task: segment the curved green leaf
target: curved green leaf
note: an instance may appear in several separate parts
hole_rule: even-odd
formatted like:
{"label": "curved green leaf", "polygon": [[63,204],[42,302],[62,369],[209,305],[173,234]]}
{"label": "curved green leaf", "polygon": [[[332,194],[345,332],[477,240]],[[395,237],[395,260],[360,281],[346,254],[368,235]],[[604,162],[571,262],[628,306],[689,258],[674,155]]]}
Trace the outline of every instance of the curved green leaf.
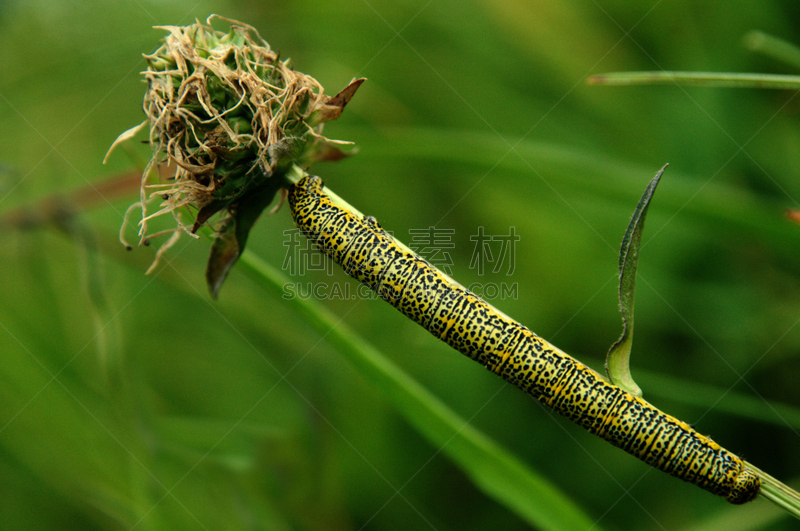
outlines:
{"label": "curved green leaf", "polygon": [[611,346],[606,359],[606,372],[611,382],[637,397],[642,395],[641,389],[634,381],[630,373],[630,355],[633,337],[634,298],[636,274],[641,237],[648,208],[659,181],[667,165],[664,165],[649,183],[634,212],[623,239],[620,251],[619,264],[620,281],[619,288],[619,302],[622,315],[623,327],[622,336]]}

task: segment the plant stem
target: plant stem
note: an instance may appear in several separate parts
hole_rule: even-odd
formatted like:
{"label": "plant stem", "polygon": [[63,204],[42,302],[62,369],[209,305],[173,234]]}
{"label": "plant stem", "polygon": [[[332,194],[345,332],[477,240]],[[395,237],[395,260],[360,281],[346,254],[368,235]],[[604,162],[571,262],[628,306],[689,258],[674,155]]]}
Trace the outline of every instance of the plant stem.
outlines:
{"label": "plant stem", "polygon": [[765,74],[743,73],[686,72],[672,71],[662,71],[660,72],[621,72],[601,74],[591,76],[586,80],[590,84],[613,85],[673,84],[678,85],[687,85],[720,87],[786,89],[795,90],[800,89],[800,76]]}
{"label": "plant stem", "polygon": [[745,462],[747,467],[760,476],[762,482],[760,494],[783,509],[800,520],[800,493],[794,490],[770,475],[764,472],[748,462]]}

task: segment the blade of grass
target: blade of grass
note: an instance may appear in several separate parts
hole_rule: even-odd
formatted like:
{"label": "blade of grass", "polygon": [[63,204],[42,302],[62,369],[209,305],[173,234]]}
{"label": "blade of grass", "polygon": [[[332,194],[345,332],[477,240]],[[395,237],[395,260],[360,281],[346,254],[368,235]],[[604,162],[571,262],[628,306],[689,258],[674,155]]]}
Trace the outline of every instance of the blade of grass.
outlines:
{"label": "blade of grass", "polygon": [[678,71],[666,71],[654,72],[622,72],[608,73],[591,76],[587,79],[588,83],[594,85],[634,85],[657,84],[670,84],[721,87],[754,88],[783,89],[796,90],[800,88],[800,76],[747,73],[684,72]]}
{"label": "blade of grass", "polygon": [[744,40],[745,47],[752,51],[761,53],[767,56],[785,63],[796,68],[800,68],[800,48],[791,43],[759,31],[753,31],[745,35]]}
{"label": "blade of grass", "polygon": [[[591,518],[559,490],[473,427],[363,339],[339,322],[335,315],[313,300],[296,297],[288,302],[333,345],[390,403],[435,446],[450,457],[473,481],[480,489],[532,525],[541,529],[556,530],[598,528]],[[239,268],[264,287],[278,295],[283,295],[283,286],[290,280],[279,271],[246,250],[239,259]]]}

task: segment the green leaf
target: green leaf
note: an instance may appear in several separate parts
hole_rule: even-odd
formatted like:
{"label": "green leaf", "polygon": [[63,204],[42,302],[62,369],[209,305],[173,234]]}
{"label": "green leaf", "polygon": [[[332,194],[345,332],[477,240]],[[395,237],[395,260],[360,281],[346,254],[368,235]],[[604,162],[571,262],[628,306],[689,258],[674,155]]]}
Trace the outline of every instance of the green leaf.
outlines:
{"label": "green leaf", "polygon": [[216,299],[227,276],[243,252],[250,231],[260,215],[273,199],[278,189],[283,183],[282,179],[272,178],[245,194],[237,203],[228,206],[230,214],[220,229],[216,232],[216,236],[212,245],[206,271],[206,280],[212,297]]}
{"label": "green leaf", "polygon": [[236,237],[236,218],[230,217],[216,235],[212,244],[205,274],[208,287],[212,298],[216,299],[228,274],[241,255],[242,247]]}
{"label": "green leaf", "polygon": [[622,336],[611,346],[606,359],[606,372],[611,382],[635,396],[642,396],[641,388],[634,381],[630,373],[630,355],[633,337],[634,311],[634,298],[636,274],[641,237],[648,208],[656,188],[667,165],[664,165],[658,172],[648,185],[635,210],[632,218],[628,226],[621,245],[619,261],[620,282],[619,287],[619,302],[622,315],[623,327]]}

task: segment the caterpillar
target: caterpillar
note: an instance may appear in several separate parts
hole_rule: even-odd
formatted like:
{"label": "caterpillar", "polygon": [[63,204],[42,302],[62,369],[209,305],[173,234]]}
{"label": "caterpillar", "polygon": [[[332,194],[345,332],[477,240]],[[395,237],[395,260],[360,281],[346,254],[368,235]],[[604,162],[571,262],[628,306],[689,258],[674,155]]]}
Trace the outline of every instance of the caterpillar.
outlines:
{"label": "caterpillar", "polygon": [[315,176],[305,176],[289,190],[288,199],[293,219],[304,234],[354,278],[365,284],[405,315],[454,348],[587,430],[660,470],[698,486],[735,504],[751,501],[760,493],[761,480],[741,459],[692,427],[606,381],[595,371],[561,351],[444,275],[417,254],[400,246],[372,217],[361,217],[339,207],[324,193],[322,180]]}

